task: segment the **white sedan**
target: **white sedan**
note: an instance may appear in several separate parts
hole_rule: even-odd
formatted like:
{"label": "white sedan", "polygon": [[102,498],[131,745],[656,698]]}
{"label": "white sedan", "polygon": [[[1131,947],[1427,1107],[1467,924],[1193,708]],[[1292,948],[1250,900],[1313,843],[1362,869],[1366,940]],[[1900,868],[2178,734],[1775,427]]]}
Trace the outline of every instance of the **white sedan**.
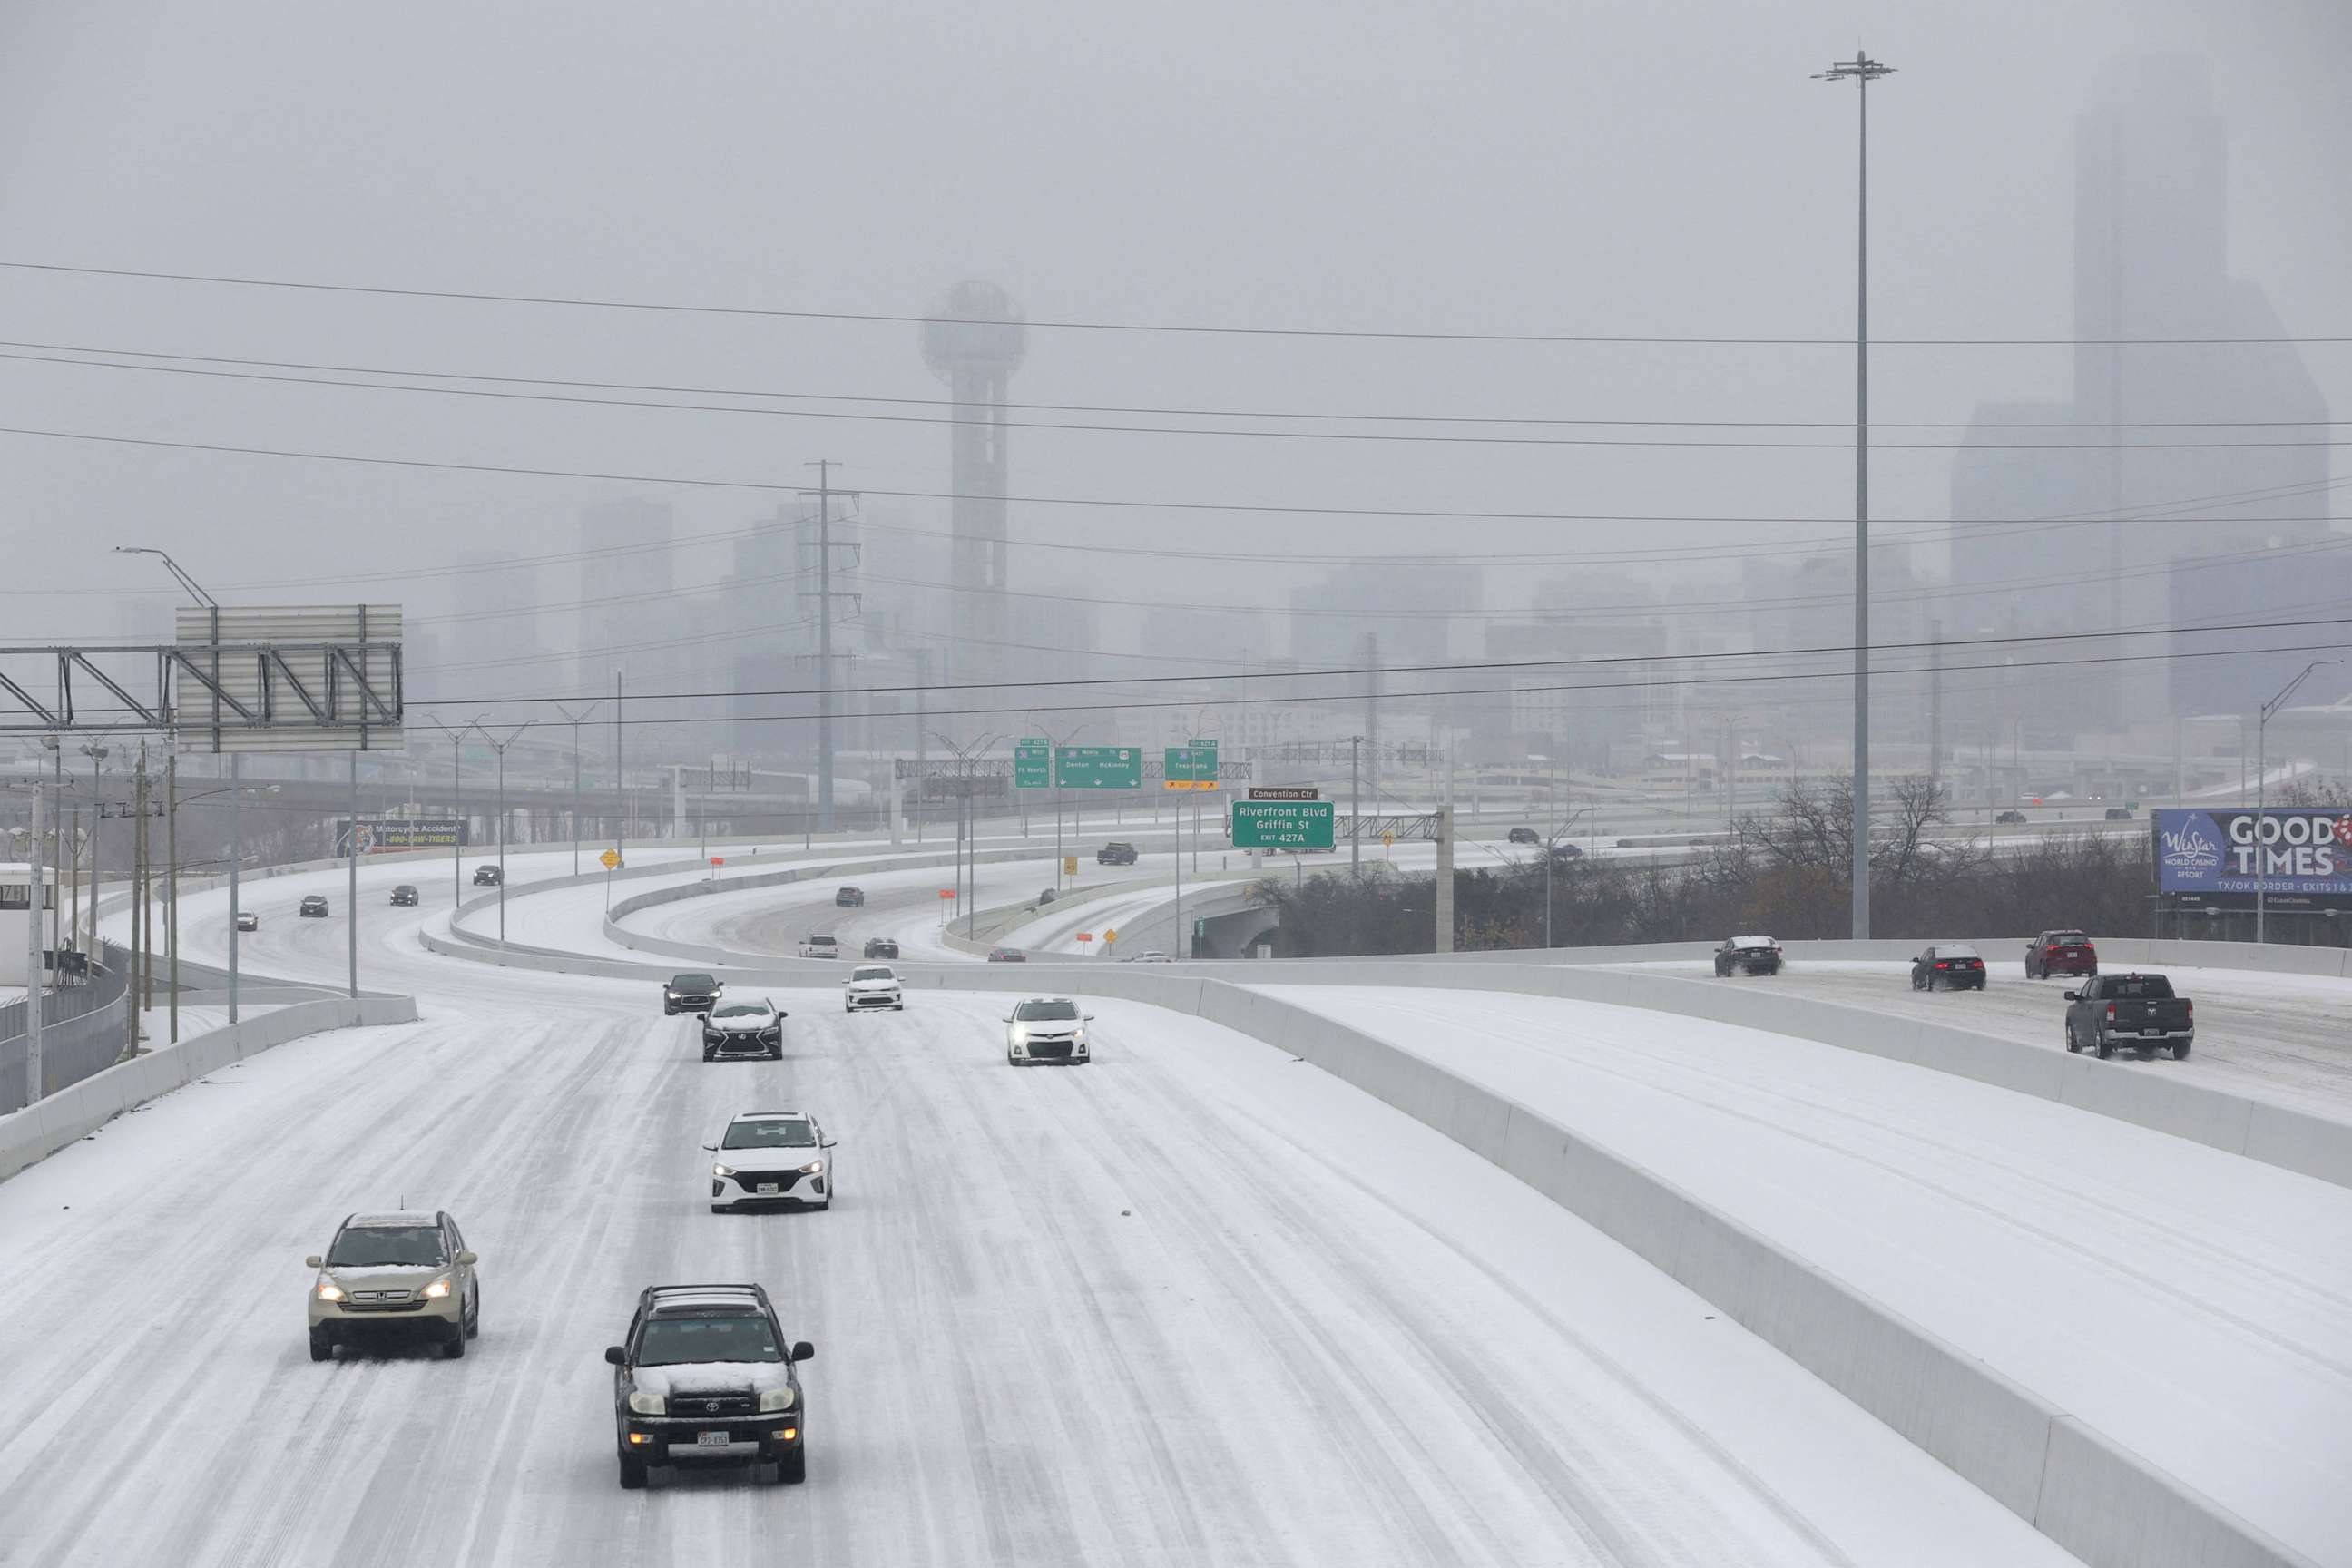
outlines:
{"label": "white sedan", "polygon": [[1083,1065],[1091,1059],[1087,1027],[1093,1016],[1081,1013],[1076,1004],[1069,997],[1034,997],[1018,1003],[1007,1016],[1007,1063],[1020,1067],[1044,1061]]}
{"label": "white sedan", "polygon": [[901,984],[894,970],[886,965],[860,965],[855,969],[844,987],[845,1011],[850,1013],[874,1009],[904,1010]]}

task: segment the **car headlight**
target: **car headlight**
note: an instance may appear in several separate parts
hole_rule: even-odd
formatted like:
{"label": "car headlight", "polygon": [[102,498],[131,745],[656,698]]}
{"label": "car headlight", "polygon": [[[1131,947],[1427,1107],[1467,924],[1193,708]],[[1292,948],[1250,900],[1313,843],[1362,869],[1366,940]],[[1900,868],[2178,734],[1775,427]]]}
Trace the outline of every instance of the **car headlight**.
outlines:
{"label": "car headlight", "polygon": [[814,1175],[823,1173],[824,1167],[824,1163],[821,1158],[799,1167],[800,1173],[803,1174]]}
{"label": "car headlight", "polygon": [[419,1293],[422,1298],[429,1300],[446,1299],[450,1293],[452,1287],[452,1279],[446,1275],[434,1280],[424,1288]]}
{"label": "car headlight", "polygon": [[1028,1031],[1024,1026],[1016,1024],[1008,1031],[1013,1043],[1026,1045],[1028,1038]]}
{"label": "car headlight", "polygon": [[759,1410],[761,1414],[792,1410],[796,1403],[796,1392],[789,1387],[763,1392],[760,1396]]}
{"label": "car headlight", "polygon": [[736,1173],[734,1168],[722,1163],[714,1163],[712,1170],[713,1175],[719,1177],[730,1177]]}
{"label": "car headlight", "polygon": [[316,1287],[316,1294],[320,1300],[327,1301],[341,1301],[345,1300],[345,1292],[331,1279],[321,1278]]}
{"label": "car headlight", "polygon": [[664,1395],[633,1391],[627,1399],[628,1407],[633,1413],[648,1415],[661,1415],[666,1414],[666,1401]]}

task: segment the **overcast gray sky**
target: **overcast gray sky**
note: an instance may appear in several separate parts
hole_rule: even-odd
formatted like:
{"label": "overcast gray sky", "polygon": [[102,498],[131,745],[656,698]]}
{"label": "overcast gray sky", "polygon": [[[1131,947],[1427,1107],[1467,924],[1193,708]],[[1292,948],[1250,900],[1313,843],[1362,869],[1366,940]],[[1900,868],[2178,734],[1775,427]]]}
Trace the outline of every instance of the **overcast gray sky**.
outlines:
{"label": "overcast gray sky", "polygon": [[[2352,226],[2344,184],[2352,10],[2318,0],[1823,4],[1352,4],[1210,0],[1177,6],[467,1],[465,5],[21,0],[0,15],[0,258],[338,282],[858,311],[915,311],[960,276],[996,279],[1038,318],[1446,331],[1835,336],[1852,328],[1853,96],[1806,78],[1861,43],[1901,71],[1874,93],[1874,331],[1889,335],[2060,335],[2069,329],[2073,125],[2104,58],[2175,50],[2205,58],[2230,135],[2231,267],[2267,288],[2292,333],[2352,334]],[[108,545],[162,542],[213,583],[258,584],[363,565],[445,564],[469,549],[569,549],[583,501],[635,487],[337,466],[0,436],[0,611],[10,637],[112,634],[111,588],[159,583]],[[757,321],[324,295],[0,271],[0,335],[16,341],[436,370],[898,396],[937,395],[906,325]],[[944,489],[946,432],[937,426],[569,407],[205,380],[0,361],[0,424],[163,439],[800,484],[819,455],[876,489]],[[1850,417],[1851,354],[1833,349],[1439,344],[1034,332],[1019,400],[1461,415],[1738,419]],[[1787,453],[1383,446],[1017,431],[1015,489],[1047,495],[1308,504],[1840,517],[1852,501],[1851,460],[1834,450]],[[1623,526],[1352,524],[1015,507],[1015,538],[1183,541],[1200,548],[1579,549],[1628,542]],[[1964,419],[1979,397],[2065,396],[2071,362],[2062,349],[1885,349],[1874,359],[1874,411],[1883,419]],[[1877,464],[1878,509],[1890,518],[1943,513],[1947,459],[1889,452]],[[740,527],[773,499],[704,489],[676,494],[681,529]],[[1105,579],[1087,558],[1015,550],[1016,587]],[[2310,351],[2337,416],[2352,406],[2352,346]],[[1194,596],[1219,585],[1153,572],[1126,589]],[[381,590],[430,614],[446,591],[431,582]],[[1278,602],[1278,584],[1227,574],[1236,602]],[[715,549],[680,563],[684,582],[721,570]],[[943,528],[944,507],[909,503],[908,522]],[[1645,528],[1643,544],[1721,537]]]}

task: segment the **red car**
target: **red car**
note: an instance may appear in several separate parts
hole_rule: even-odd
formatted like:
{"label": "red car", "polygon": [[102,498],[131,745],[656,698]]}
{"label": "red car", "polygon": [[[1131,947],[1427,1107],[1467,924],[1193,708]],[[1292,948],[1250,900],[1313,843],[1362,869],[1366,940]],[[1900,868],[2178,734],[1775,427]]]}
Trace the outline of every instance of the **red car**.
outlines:
{"label": "red car", "polygon": [[2085,934],[2074,929],[2043,931],[2027,946],[2024,956],[2024,974],[2027,979],[2039,979],[2059,974],[2087,976],[2098,974],[2097,956],[2095,946]]}

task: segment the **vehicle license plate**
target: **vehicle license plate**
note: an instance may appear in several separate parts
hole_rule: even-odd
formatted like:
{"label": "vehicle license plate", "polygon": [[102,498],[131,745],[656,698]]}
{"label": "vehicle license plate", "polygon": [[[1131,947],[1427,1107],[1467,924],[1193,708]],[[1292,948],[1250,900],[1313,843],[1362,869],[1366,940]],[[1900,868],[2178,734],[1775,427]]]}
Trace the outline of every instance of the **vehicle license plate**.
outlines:
{"label": "vehicle license plate", "polygon": [[717,1431],[702,1431],[698,1434],[697,1442],[698,1447],[724,1447],[730,1443],[730,1434],[724,1430]]}
{"label": "vehicle license plate", "polygon": [[772,1183],[757,1184],[756,1192],[761,1194],[774,1194],[778,1190],[777,1184]]}
{"label": "vehicle license plate", "polygon": [[2144,1037],[2155,1037],[2159,1036],[2164,1032],[2159,1028],[2150,1027],[2143,1030]]}

